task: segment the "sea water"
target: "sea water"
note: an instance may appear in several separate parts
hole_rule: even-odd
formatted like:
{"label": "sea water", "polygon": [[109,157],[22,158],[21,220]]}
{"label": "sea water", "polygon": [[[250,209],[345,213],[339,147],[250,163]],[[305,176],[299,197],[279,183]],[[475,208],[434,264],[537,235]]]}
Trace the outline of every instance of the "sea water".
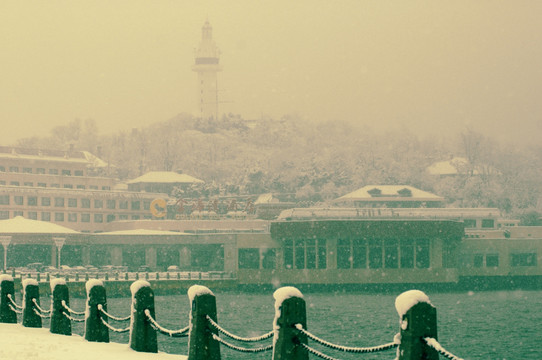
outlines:
{"label": "sea water", "polygon": [[[467,359],[542,359],[542,291],[488,291],[484,292],[427,293],[432,303],[437,309],[438,339],[445,349],[460,357]],[[329,292],[329,293],[304,293],[307,307],[307,328],[313,334],[332,343],[350,346],[375,346],[391,342],[399,329],[399,319],[394,306],[396,294]],[[218,322],[225,329],[237,335],[247,337],[257,336],[271,331],[274,314],[274,301],[271,292],[259,293],[215,292],[217,299]],[[156,296],[156,318],[161,325],[173,330],[187,326],[190,308],[187,295],[179,296]],[[328,355],[338,359],[394,359],[395,349],[375,354],[349,354],[322,347],[309,340],[309,345]],[[188,338],[171,338],[158,334],[159,350],[170,353],[187,354]],[[222,359],[271,359],[271,352],[252,354],[240,353],[221,346]],[[109,298],[108,311],[115,316],[125,316],[129,314],[129,298]],[[260,347],[271,343],[271,339],[258,343],[241,344],[223,336],[227,341],[243,347]],[[111,341],[128,343],[128,335],[111,333]],[[84,299],[72,299],[71,307],[77,310],[84,308]],[[73,333],[83,334],[83,324],[73,324]],[[123,328],[127,324],[110,321],[113,326]]]}

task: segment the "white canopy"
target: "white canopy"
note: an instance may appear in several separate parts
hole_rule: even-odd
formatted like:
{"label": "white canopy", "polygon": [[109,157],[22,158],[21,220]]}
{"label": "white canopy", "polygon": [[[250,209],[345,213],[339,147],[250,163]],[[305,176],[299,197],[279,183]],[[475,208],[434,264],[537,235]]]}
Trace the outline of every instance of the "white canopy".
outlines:
{"label": "white canopy", "polygon": [[18,216],[11,219],[4,220],[0,220],[0,233],[3,234],[15,233],[20,234],[78,234],[79,232],[69,228],[49,222],[27,219],[21,216]]}

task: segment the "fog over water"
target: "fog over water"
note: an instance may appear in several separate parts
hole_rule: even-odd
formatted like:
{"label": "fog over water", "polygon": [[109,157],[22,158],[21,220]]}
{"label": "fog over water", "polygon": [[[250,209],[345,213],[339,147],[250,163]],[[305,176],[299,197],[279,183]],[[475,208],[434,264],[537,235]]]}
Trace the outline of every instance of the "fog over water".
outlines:
{"label": "fog over water", "polygon": [[219,75],[220,112],[239,114],[248,120],[267,116],[279,118],[286,114],[295,114],[313,121],[344,120],[382,131],[403,127],[422,134],[456,132],[468,128],[505,140],[533,143],[542,130],[540,95],[542,91],[542,24],[539,19],[542,3],[531,1],[462,1],[444,2],[416,1],[284,1],[181,1],[98,1],[83,2],[0,1],[0,118],[4,126],[0,136],[0,144],[12,144],[19,138],[47,133],[55,126],[66,124],[75,119],[94,119],[103,134],[166,120],[182,112],[196,113],[196,74],[191,70],[203,23],[208,19],[213,27],[214,38],[222,53],[220,61],[224,69]]}

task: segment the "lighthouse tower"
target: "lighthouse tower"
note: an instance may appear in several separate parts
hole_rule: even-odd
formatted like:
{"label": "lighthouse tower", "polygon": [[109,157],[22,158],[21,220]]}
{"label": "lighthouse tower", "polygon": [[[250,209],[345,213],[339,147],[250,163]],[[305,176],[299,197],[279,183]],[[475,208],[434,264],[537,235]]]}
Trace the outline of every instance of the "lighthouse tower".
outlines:
{"label": "lighthouse tower", "polygon": [[205,119],[212,118],[218,119],[218,98],[217,73],[222,70],[219,61],[220,52],[212,38],[212,28],[207,19],[202,29],[202,39],[195,55],[195,63],[192,70],[198,73],[198,107],[200,111],[200,116]]}

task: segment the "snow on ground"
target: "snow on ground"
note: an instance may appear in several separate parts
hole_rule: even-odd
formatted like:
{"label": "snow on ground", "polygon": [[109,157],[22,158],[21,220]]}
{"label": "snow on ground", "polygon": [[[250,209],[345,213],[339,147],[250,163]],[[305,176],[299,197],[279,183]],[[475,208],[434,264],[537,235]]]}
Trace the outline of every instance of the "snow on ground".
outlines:
{"label": "snow on ground", "polygon": [[67,359],[88,360],[147,360],[152,358],[154,360],[183,360],[188,358],[186,356],[162,353],[154,354],[133,351],[127,344],[86,342],[80,335],[67,336],[63,335],[51,334],[47,328],[26,328],[19,324],[0,324],[0,359],[27,360],[63,360]]}

